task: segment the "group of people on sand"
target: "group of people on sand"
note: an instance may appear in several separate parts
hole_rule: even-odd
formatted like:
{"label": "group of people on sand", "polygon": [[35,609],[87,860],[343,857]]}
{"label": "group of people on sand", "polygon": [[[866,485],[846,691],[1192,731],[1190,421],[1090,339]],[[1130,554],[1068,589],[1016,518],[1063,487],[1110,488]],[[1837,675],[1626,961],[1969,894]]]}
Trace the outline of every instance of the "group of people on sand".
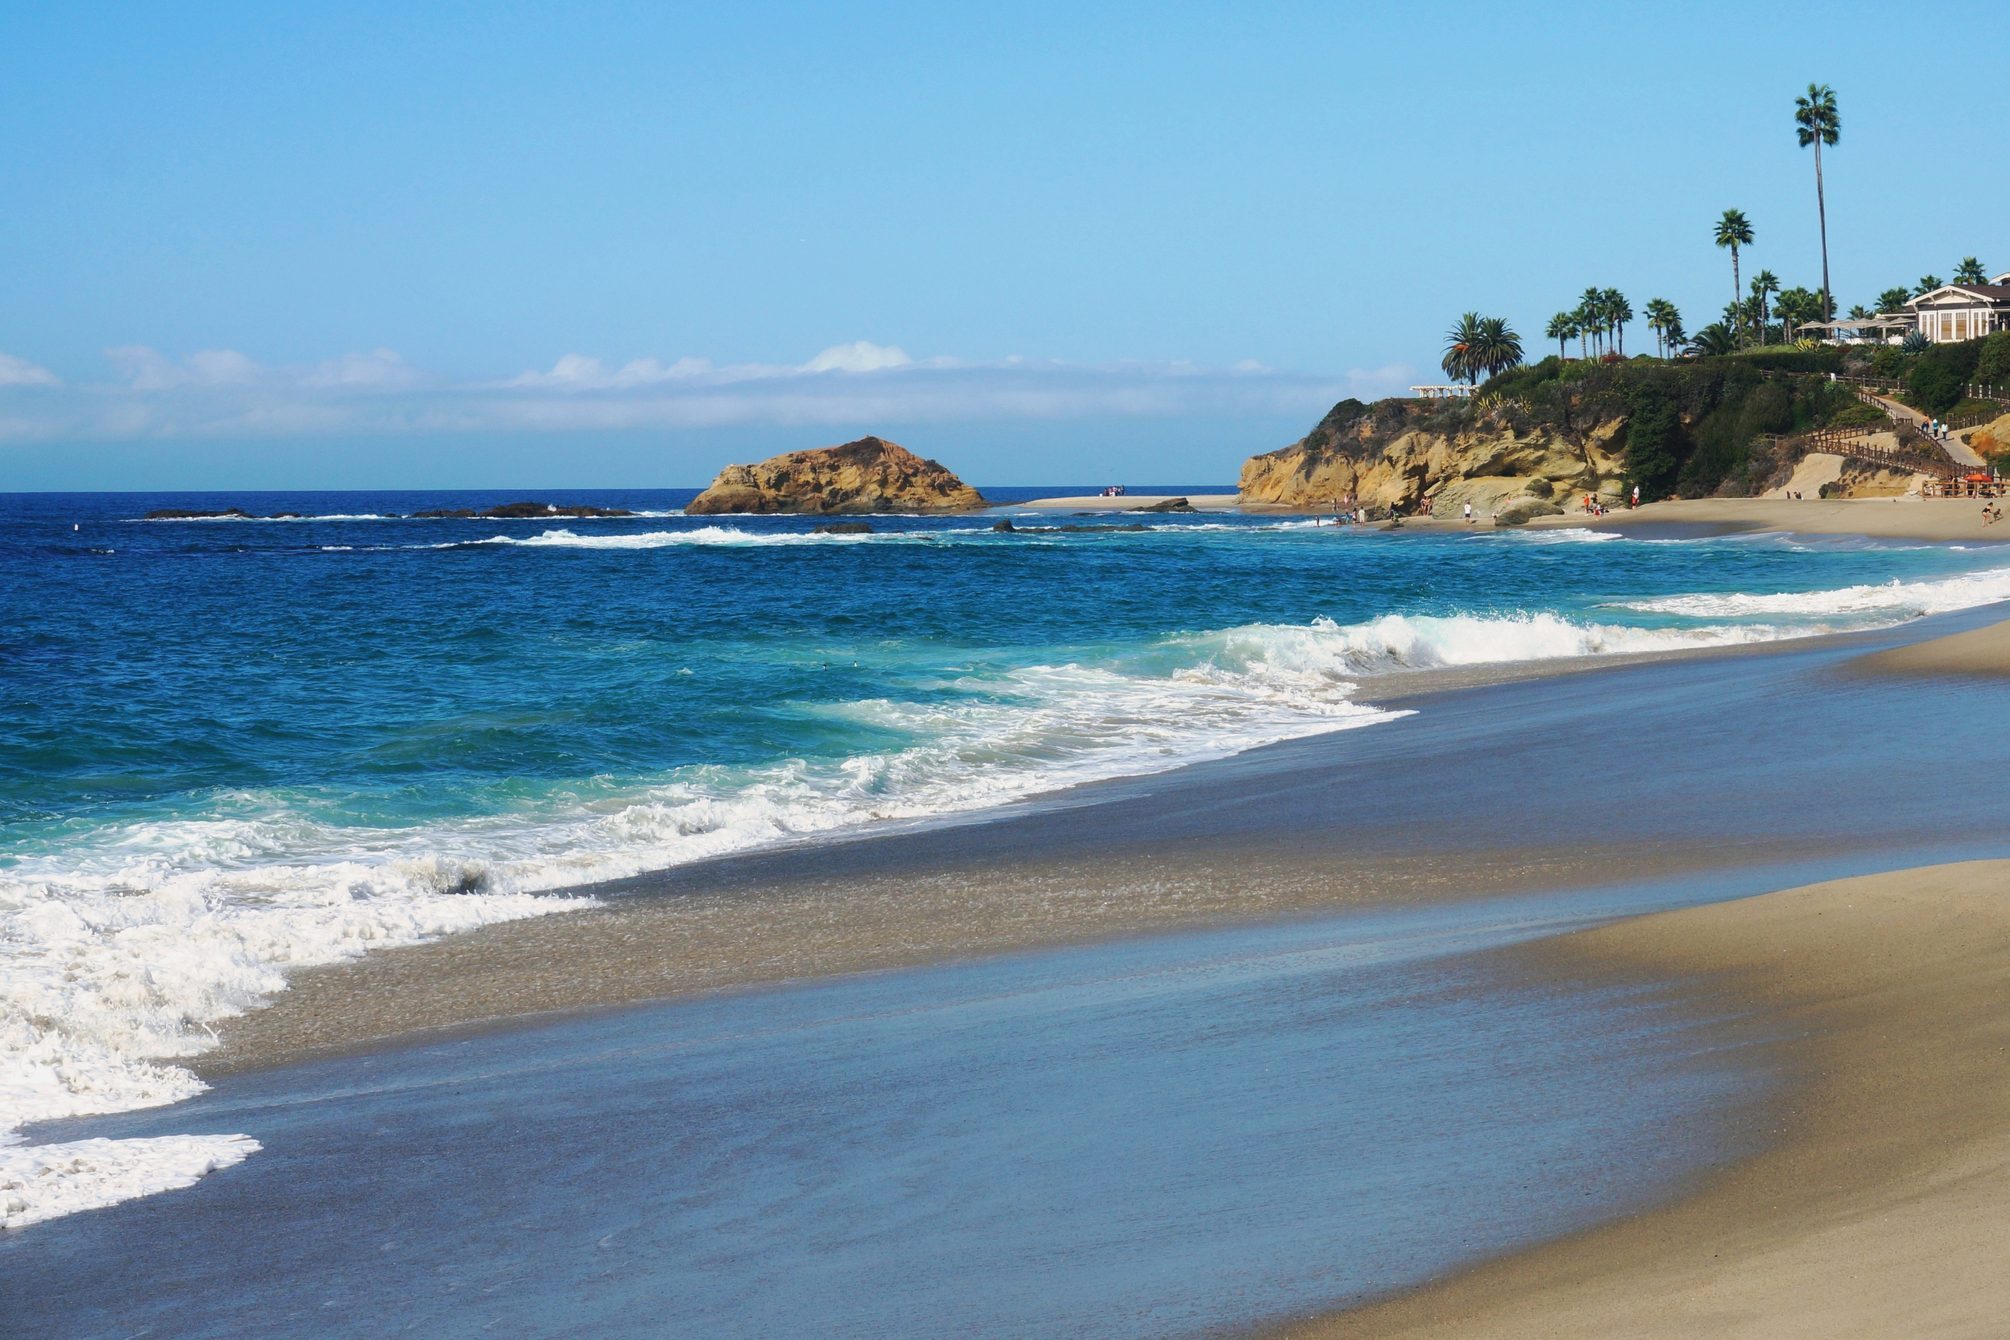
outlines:
{"label": "group of people on sand", "polygon": [[1331,524],[1338,526],[1355,524],[1364,519],[1353,494],[1348,494],[1344,498],[1336,497],[1332,500],[1333,515]]}
{"label": "group of people on sand", "polygon": [[1125,496],[1127,492],[1126,486],[1118,484],[1104,487],[1100,492],[1099,496],[1106,497],[1118,497]]}

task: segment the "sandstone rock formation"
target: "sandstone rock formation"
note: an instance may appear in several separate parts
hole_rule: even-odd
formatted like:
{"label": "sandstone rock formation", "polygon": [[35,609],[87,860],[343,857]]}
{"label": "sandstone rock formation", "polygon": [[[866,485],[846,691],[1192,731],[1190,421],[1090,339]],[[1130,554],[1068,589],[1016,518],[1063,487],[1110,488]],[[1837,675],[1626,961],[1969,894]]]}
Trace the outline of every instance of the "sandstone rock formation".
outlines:
{"label": "sandstone rock formation", "polygon": [[722,470],[710,486],[686,507],[687,514],[747,513],[809,513],[954,512],[985,507],[985,499],[946,468],[874,435],[841,445],[783,454],[753,465],[731,465]]}
{"label": "sandstone rock formation", "polygon": [[1239,480],[1241,502],[1321,511],[1349,498],[1372,512],[1413,512],[1428,493],[1436,515],[1454,515],[1469,500],[1480,518],[1507,511],[1524,497],[1531,503],[1515,508],[1526,515],[1543,514],[1532,505],[1595,490],[1616,496],[1624,483],[1622,418],[1595,424],[1569,435],[1547,428],[1520,428],[1462,405],[1393,400],[1367,405],[1351,399],[1338,404],[1307,437],[1287,447],[1248,459]]}

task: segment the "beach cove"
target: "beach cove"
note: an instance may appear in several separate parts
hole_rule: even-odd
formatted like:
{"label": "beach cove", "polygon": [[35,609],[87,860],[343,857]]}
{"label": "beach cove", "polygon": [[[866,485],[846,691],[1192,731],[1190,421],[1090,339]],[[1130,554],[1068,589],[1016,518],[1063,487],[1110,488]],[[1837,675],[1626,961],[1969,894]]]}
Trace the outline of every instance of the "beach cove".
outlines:
{"label": "beach cove", "polygon": [[[1485,1228],[1483,1179],[1407,1223],[1469,1224],[1450,1246],[1429,1236],[1382,1260],[1340,1250],[1255,1283],[1186,1266],[1176,1292],[1122,1251],[1091,1293],[1135,1300],[1133,1322],[1095,1322],[1111,1335],[1261,1323],[1448,1277],[1479,1260],[1650,1218],[1729,1168],[1792,1146],[1790,1113],[1808,1068],[1806,1031],[1757,989],[1726,992],[1707,960],[1570,959],[1570,938],[1515,945],[1621,915],[1915,864],[2004,854],[1987,796],[1996,761],[1989,737],[1919,729],[1970,711],[1990,688],[1958,673],[1874,674],[1879,656],[1992,625],[1990,608],[1950,594],[1979,579],[1956,572],[1932,595],[1823,597],[1830,607],[1954,605],[1928,620],[1794,640],[1556,657],[1548,661],[1388,666],[1347,697],[1370,721],[1141,777],[1117,777],[855,839],[788,844],[581,888],[599,907],[503,923],[292,975],[272,1003],[224,1022],[221,1047],[194,1062],[215,1088],[193,1105],[32,1129],[33,1140],[254,1129],[267,1148],[190,1188],[48,1223],[4,1240],[0,1279],[63,1275],[108,1303],[77,1335],[154,1314],[191,1333],[257,1333],[253,1312],[226,1323],[162,1306],[141,1277],[124,1294],[88,1272],[122,1254],[110,1244],[232,1181],[252,1201],[218,1201],[219,1250],[243,1214],[297,1219],[282,1240],[315,1239],[313,1204],[290,1191],[303,1152],[359,1125],[347,1094],[388,1093],[378,1123],[436,1111],[454,1132],[512,1122],[508,1097],[407,1110],[397,1093],[463,1092],[455,1067],[479,1050],[478,1074],[549,1074],[587,1122],[624,1104],[588,1056],[636,1057],[720,1009],[730,1038],[803,1008],[800,983],[830,980],[838,1015],[812,1014],[776,1036],[825,1037],[833,1019],[885,1015],[842,994],[892,991],[934,1008],[1025,995],[987,972],[1078,983],[1028,1014],[986,1019],[984,1055],[1008,1053],[1064,1020],[1116,1019],[1145,954],[1151,980],[1204,984],[1236,961],[1294,1001],[1361,990],[1353,1064],[1401,1037],[1470,1035],[1446,1064],[1487,1066],[1473,1019],[1577,999],[1622,1040],[1605,1063],[1537,1065],[1495,1078],[1454,1144],[1367,1166],[1302,1149],[1276,1165],[1343,1205],[1349,1177],[1416,1177],[1458,1149],[1545,1148],[1538,1127],[1490,1125],[1500,1102],[1556,1111],[1561,1145],[1610,1160],[1521,1185],[1512,1224]],[[1092,1159],[1110,1167],[1159,1139],[1187,1191],[1163,1211],[1174,1226],[1217,1168],[1223,1212],[1250,1213],[1231,1160],[1184,1145],[1150,1105],[1109,1117],[1118,1144]],[[1000,1221],[950,1210],[1015,1165],[977,1147],[944,1157],[931,1176],[945,1219],[1010,1280],[1014,1270]],[[845,1314],[857,1332],[934,1333],[958,1292],[949,1266],[932,1295],[884,1285],[884,1310]],[[667,1264],[630,1279],[615,1296],[728,1328],[735,1312]],[[918,1121],[942,1098],[1004,1142],[1053,1110],[999,1108],[1000,1094],[914,1077]],[[456,1144],[410,1130],[405,1138],[348,1146],[333,1167],[365,1184],[430,1142],[445,1176],[480,1172]],[[356,1291],[359,1265],[322,1278],[362,1316],[442,1319],[424,1284],[390,1271],[383,1294]],[[1178,1074],[1212,1101],[1254,1089],[1238,1050],[1199,1051]],[[1209,1033],[1236,1016],[1210,986],[1179,985],[1195,1014],[1142,1026]],[[1017,1082],[1070,1086],[1067,1046],[1026,1050]],[[1049,1325],[1011,1288],[986,1303],[989,1331]],[[1482,1009],[1403,1024],[1399,1002],[1418,992]],[[1374,986],[1374,943],[1417,971],[1394,995]],[[291,1256],[267,1262],[272,1278],[297,1282],[338,1267]],[[1739,619],[1814,597],[1652,597],[1731,601]],[[1245,1233],[1263,1261],[1300,1251],[1307,1238]],[[1320,1042],[1331,1023],[1257,1021],[1247,1027]],[[423,1215],[408,1230],[439,1241],[449,1274],[457,1229]],[[1640,1057],[1692,1057],[1655,1082],[1625,1069]],[[177,1217],[185,1270],[201,1268],[203,1232]],[[682,1043],[635,1074],[675,1085]],[[334,1126],[254,1119],[268,1101]],[[751,1173],[767,1157],[759,1145],[735,1153],[733,1167]],[[846,1270],[841,1232],[818,1267]],[[1137,1204],[1141,1187],[1111,1185],[1108,1203]],[[1342,1216],[1320,1241],[1372,1227]],[[1149,1055],[1116,1034],[1109,1057]],[[775,1240],[747,1260],[790,1259]],[[1172,1080],[1139,1077],[1140,1102]],[[1313,1106],[1298,1123],[1342,1120]]]}

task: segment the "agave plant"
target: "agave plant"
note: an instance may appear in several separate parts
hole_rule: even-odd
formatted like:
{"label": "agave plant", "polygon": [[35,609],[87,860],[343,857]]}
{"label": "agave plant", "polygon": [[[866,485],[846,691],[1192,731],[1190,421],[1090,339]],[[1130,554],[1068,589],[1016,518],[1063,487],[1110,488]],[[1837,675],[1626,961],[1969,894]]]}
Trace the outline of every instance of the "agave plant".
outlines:
{"label": "agave plant", "polygon": [[1930,342],[1920,330],[1914,329],[1906,334],[1901,343],[1901,349],[1907,353],[1915,354],[1925,351],[1929,346]]}

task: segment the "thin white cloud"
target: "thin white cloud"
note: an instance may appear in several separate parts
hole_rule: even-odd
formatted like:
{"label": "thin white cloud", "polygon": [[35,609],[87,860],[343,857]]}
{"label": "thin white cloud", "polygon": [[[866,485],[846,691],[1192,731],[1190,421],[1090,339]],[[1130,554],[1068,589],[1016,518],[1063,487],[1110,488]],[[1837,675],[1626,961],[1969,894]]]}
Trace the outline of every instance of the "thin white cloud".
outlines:
{"label": "thin white cloud", "polygon": [[839,372],[860,373],[881,371],[909,366],[913,362],[902,349],[892,346],[882,346],[866,341],[857,341],[825,349],[802,366],[807,373]]}
{"label": "thin white cloud", "polygon": [[1340,397],[1385,395],[1411,379],[1402,365],[1321,377],[1284,373],[1247,360],[1223,368],[1178,361],[1085,365],[1017,356],[989,363],[913,358],[896,346],[860,341],[829,348],[798,364],[718,364],[703,358],[639,358],[615,365],[586,354],[566,354],[547,370],[494,379],[457,380],[426,373],[385,348],[302,366],[263,365],[234,350],[206,350],[177,359],[139,345],[106,351],[113,378],[103,383],[66,385],[43,368],[5,355],[0,362],[0,440],[61,440],[663,430],[757,423],[858,428],[923,420],[1316,416]]}
{"label": "thin white cloud", "polygon": [[48,369],[13,355],[0,352],[0,387],[50,387],[60,385],[60,380]]}

